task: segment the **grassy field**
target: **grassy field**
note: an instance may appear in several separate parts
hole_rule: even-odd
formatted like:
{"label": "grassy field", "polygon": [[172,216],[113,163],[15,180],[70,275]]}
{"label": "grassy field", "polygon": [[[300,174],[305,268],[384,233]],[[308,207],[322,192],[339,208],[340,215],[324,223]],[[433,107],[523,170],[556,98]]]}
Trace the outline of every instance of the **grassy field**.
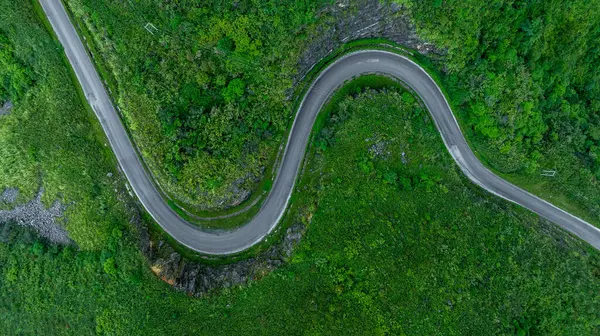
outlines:
{"label": "grassy field", "polygon": [[118,200],[115,191],[122,192],[123,181],[117,171],[111,151],[105,146],[107,142],[94,114],[83,106],[73,83],[71,73],[64,60],[59,43],[54,41],[40,20],[32,2],[3,1],[0,16],[0,35],[6,36],[7,45],[12,49],[13,67],[15,63],[30,77],[30,85],[14,99],[14,108],[9,115],[0,117],[0,190],[10,187],[20,188],[20,203],[32,198],[40,188],[44,188],[43,201],[47,206],[57,199],[68,206],[67,212],[68,218],[65,224],[71,235],[82,249],[99,250],[105,245],[112,229],[123,225],[123,208]]}

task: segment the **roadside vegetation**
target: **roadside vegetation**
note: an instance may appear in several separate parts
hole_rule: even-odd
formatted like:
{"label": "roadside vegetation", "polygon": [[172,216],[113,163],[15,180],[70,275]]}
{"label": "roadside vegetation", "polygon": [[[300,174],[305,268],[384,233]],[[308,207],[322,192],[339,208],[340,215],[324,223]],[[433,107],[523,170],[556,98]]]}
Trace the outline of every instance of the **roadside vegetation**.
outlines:
{"label": "roadside vegetation", "polygon": [[205,210],[222,210],[244,201],[251,192],[262,193],[257,183],[273,163],[292,113],[287,97],[308,27],[314,22],[316,9],[331,1],[321,0],[307,2],[251,1],[196,1],[187,5],[150,1],[108,1],[68,0],[67,4],[83,33],[89,37],[88,42],[139,149],[164,191],[175,201],[202,216],[214,214]]}
{"label": "roadside vegetation", "polygon": [[0,103],[4,104],[6,102],[10,101],[17,102],[26,92],[31,85],[31,75],[29,72],[29,68],[25,67],[20,60],[16,57],[14,48],[8,37],[4,34],[0,34],[0,77],[2,80],[0,88]]}
{"label": "roadside vegetation", "polygon": [[127,217],[120,215],[102,249],[87,252],[45,243],[26,231],[13,228],[0,246],[0,330],[9,334],[84,334],[119,335],[200,334],[220,335],[325,334],[381,335],[386,334],[593,334],[600,324],[598,309],[600,301],[600,257],[596,251],[522,209],[479,190],[463,178],[445,148],[427,112],[420,108],[413,96],[395,86],[379,91],[361,90],[359,83],[328,107],[329,115],[323,120],[308,157],[308,165],[296,201],[298,211],[289,215],[310,224],[306,235],[288,264],[245,287],[227,289],[203,298],[190,298],[154,277],[136,246],[137,238],[125,225]]}
{"label": "roadside vegetation", "polygon": [[[253,193],[256,198],[265,189],[257,184],[269,170],[293,111],[291,102],[286,100],[299,56],[316,26],[316,13],[330,1],[294,2],[291,6],[268,2],[237,1],[205,2],[184,6],[175,3],[69,0],[67,4],[84,33],[146,162],[165,191],[177,204],[202,216],[215,216],[221,210],[239,203]],[[433,71],[442,70],[437,77],[450,98],[468,139],[479,157],[491,168],[504,177],[590,222],[599,224],[600,202],[597,179],[600,172],[600,121],[597,117],[600,75],[597,43],[600,39],[598,1],[571,1],[567,6],[560,1],[438,1],[426,2],[395,0],[408,8],[420,36],[447,51],[446,56],[420,59]],[[557,172],[554,177],[542,176],[544,170]],[[152,23],[157,29],[145,30],[146,23]]]}

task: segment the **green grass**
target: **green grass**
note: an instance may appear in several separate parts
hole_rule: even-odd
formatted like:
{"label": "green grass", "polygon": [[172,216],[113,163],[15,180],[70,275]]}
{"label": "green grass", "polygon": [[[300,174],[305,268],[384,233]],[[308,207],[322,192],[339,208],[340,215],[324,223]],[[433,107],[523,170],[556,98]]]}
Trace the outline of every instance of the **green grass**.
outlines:
{"label": "green grass", "polygon": [[[469,145],[478,159],[488,168],[497,175],[508,181],[577,216],[600,228],[600,211],[594,200],[598,192],[597,180],[591,176],[592,174],[579,159],[567,150],[563,150],[559,154],[555,154],[553,160],[544,160],[543,164],[547,164],[547,168],[552,169],[560,165],[559,175],[555,177],[545,177],[541,175],[541,168],[533,173],[522,170],[508,172],[496,163],[503,158],[498,158],[498,152],[491,149],[477,136],[472,128],[467,124],[468,115],[450,98],[449,102]],[[426,69],[442,90],[447,98],[454,95],[445,88],[447,82],[431,62],[421,56],[413,59]],[[591,177],[586,181],[580,176],[575,175],[580,174]]]}
{"label": "green grass", "polygon": [[[496,171],[497,174],[508,181],[538,196],[560,208],[587,221],[595,226],[600,227],[600,222],[593,206],[585,205],[581,204],[579,200],[575,200],[574,197],[570,196],[564,191],[556,188],[556,177],[534,176],[523,174],[507,174]],[[568,180],[560,183],[566,185],[572,183]],[[571,188],[578,188],[574,184]]]}
{"label": "green grass", "polygon": [[[276,158],[280,155],[274,155],[267,166],[265,176],[257,185],[256,189],[248,199],[237,206],[226,210],[218,211],[199,211],[193,205],[187,204],[172,198],[168,194],[162,193],[170,207],[186,220],[201,227],[209,229],[232,229],[245,224],[258,212],[264,201],[266,194],[270,189],[275,178],[277,167],[273,166],[280,163]],[[314,66],[297,87],[295,93],[294,113],[296,113],[300,103],[311,83],[318,75],[324,69],[340,57],[346,54],[360,50],[375,49],[389,50],[406,54],[409,49],[403,49],[398,45],[384,39],[360,39],[343,45],[327,56]],[[350,93],[359,91],[363,88],[380,89],[386,87],[401,87],[401,84],[394,80],[381,75],[365,75],[347,83],[336,91],[324,108],[319,114],[312,132],[313,135],[321,129],[323,123],[336,103]],[[290,126],[282,138],[286,142],[291,128],[291,121]],[[285,148],[284,142],[280,148]]]}
{"label": "green grass", "polygon": [[[155,41],[149,40],[146,32],[133,29],[142,15],[146,21],[151,17],[153,22],[160,22],[165,19],[152,7],[142,3],[133,5],[111,3],[104,5],[93,4],[86,1],[66,1],[67,7],[70,11],[79,31],[85,38],[101,74],[124,114],[124,120],[142,154],[144,162],[157,180],[164,197],[171,200],[172,207],[179,212],[187,212],[186,216],[200,225],[209,228],[233,228],[245,222],[254,215],[264,199],[265,184],[274,179],[271,168],[276,164],[277,150],[281,141],[285,139],[286,127],[276,128],[288,124],[287,115],[295,113],[295,109],[285,102],[280,115],[272,123],[281,124],[271,130],[276,134],[274,141],[261,141],[270,148],[267,155],[261,161],[261,166],[266,167],[265,174],[259,176],[260,182],[251,186],[252,193],[249,199],[232,208],[224,209],[215,207],[210,197],[216,197],[211,190],[203,201],[191,201],[198,196],[196,192],[182,191],[182,186],[187,187],[186,183],[175,181],[171,175],[165,173],[167,162],[158,156],[165,155],[164,136],[152,123],[154,116],[132,110],[128,105],[133,104],[140,110],[154,110],[158,108],[165,108],[176,103],[171,101],[151,102],[154,97],[146,87],[141,94],[137,84],[131,83],[139,83],[139,74],[122,71],[124,66],[140,68],[140,61],[152,56],[144,55],[154,48]],[[300,46],[306,43],[304,31],[310,32],[315,27],[310,23],[293,34],[289,36],[283,35],[278,38],[280,43],[271,54],[278,58],[283,45],[291,42],[295,47],[290,55],[286,55],[284,64],[293,63],[300,54]],[[341,53],[380,43],[384,43],[384,39],[367,39],[359,41],[352,41],[329,55],[313,69],[306,78],[318,73],[319,67],[325,66]],[[180,53],[190,52],[186,48],[192,48],[186,41],[181,45],[177,42],[180,37],[172,34],[187,34],[180,31],[174,33],[168,29],[164,32],[172,41],[174,49],[183,48]],[[292,78],[294,67],[282,67],[280,61],[276,69],[262,72],[261,76],[275,70],[284,77]],[[218,220],[201,220],[201,218],[220,217],[234,214],[240,211],[244,212],[226,221]],[[180,73],[182,69],[189,69],[189,64],[175,64],[174,72]],[[134,44],[125,50],[119,47],[125,39],[129,41],[134,40]],[[200,181],[206,180],[204,171],[198,171],[194,179]],[[253,107],[245,107],[245,114],[249,115],[254,113]],[[266,106],[259,109],[261,114],[273,109]],[[113,17],[128,17],[116,23]],[[108,42],[102,39],[107,33],[112,41]],[[212,48],[212,42],[208,42],[200,48],[208,47]],[[295,97],[301,97],[302,89],[298,89]],[[311,81],[304,80],[303,89]],[[182,14],[176,11],[170,16],[177,16]],[[225,164],[224,168],[229,168],[233,164]],[[219,190],[216,195],[223,194],[223,190]],[[94,15],[88,15],[93,9]],[[315,4],[307,6],[319,6]],[[123,22],[129,23],[123,26]]]}
{"label": "green grass", "polygon": [[[258,211],[264,202],[265,192],[269,192],[276,175],[276,169],[273,165],[281,163],[276,159],[281,153],[275,154],[267,165],[266,173],[248,199],[237,206],[226,210],[216,211],[202,211],[197,209],[192,205],[186,204],[163,193],[168,200],[168,205],[185,219],[204,228],[213,229],[233,229],[248,222]],[[396,52],[408,56],[414,52],[410,49],[392,42],[386,39],[376,38],[367,38],[349,42],[336,49],[318,62],[304,77],[295,90],[295,102],[292,110],[296,113],[301,101],[314,79],[328,66],[344,55],[355,51],[376,49]],[[322,127],[322,121],[326,119],[329,114],[329,110],[341,99],[349,93],[365,88],[379,89],[385,87],[402,87],[398,82],[387,77],[375,75],[367,75],[358,78],[348,83],[336,91],[326,106],[318,115],[312,135]],[[286,142],[289,135],[292,119],[287,130],[281,138]],[[285,148],[283,143],[281,148]],[[226,216],[226,218],[217,218]]]}
{"label": "green grass", "polygon": [[599,218],[600,214],[599,210],[592,200],[598,189],[597,183],[584,182],[582,177],[575,175],[579,172],[586,175],[592,175],[579,160],[573,154],[563,150],[554,154],[552,159],[546,159],[542,163],[546,168],[553,169],[560,167],[558,176],[554,178],[542,176],[538,170],[533,174],[522,170],[509,173],[503,171],[503,169],[495,165],[491,157],[497,160],[498,153],[491,151],[475,133],[468,123],[468,113],[461,109],[453,98],[458,94],[448,90],[448,79],[437,68],[433,61],[425,56],[414,52],[405,56],[416,62],[425,69],[438,85],[448,100],[468,143],[479,160],[488,168],[496,174],[516,185],[569,212],[595,225],[600,226]]}
{"label": "green grass", "polygon": [[[465,101],[464,85],[457,85],[456,73],[448,75],[437,71],[441,67],[448,64],[455,66],[457,59],[462,59],[465,48],[452,49],[446,57],[428,58],[411,49],[396,45],[383,39],[366,39],[351,42],[334,51],[315,66],[296,89],[294,102],[285,106],[286,113],[293,114],[310,82],[325,67],[346,52],[363,49],[376,48],[401,52],[424,66],[440,86],[449,100],[465,135],[476,155],[491,169],[496,173],[532,192],[590,222],[598,225],[600,213],[598,183],[588,162],[575,157],[583,155],[580,149],[563,148],[559,154],[553,149],[559,145],[540,144],[537,149],[544,155],[544,159],[534,163],[540,167],[529,172],[525,166],[530,165],[529,155],[512,154],[508,155],[500,154],[496,143],[492,144],[473,129],[478,125],[473,123],[471,114]],[[67,3],[77,14],[73,16],[79,24],[81,33],[90,41],[89,45],[98,62],[99,69],[116,97],[124,96],[117,85],[131,86],[131,82],[137,82],[134,78],[130,80],[122,80],[127,76],[117,68],[106,71],[110,66],[115,67],[114,59],[122,58],[131,59],[143,59],[148,48],[134,48],[114,50],[102,45],[98,38],[106,34],[119,46],[127,35],[140,36],[139,43],[150,43],[144,33],[131,28],[141,14],[151,17],[159,22],[166,20],[165,16],[172,20],[183,13],[187,13],[185,9],[179,9],[159,16],[154,7],[141,3],[142,12],[133,13],[127,4],[115,3],[104,5],[93,4],[88,1],[72,1]],[[165,189],[163,194],[172,201],[171,206],[180,213],[188,212],[185,217],[207,228],[234,228],[246,222],[258,211],[264,199],[263,190],[274,178],[271,167],[277,164],[276,159],[278,145],[287,138],[286,134],[290,124],[288,120],[283,123],[277,138],[268,145],[271,149],[261,162],[262,166],[267,168],[259,183],[253,184],[251,197],[240,205],[226,210],[219,209],[201,210],[197,204],[206,205],[211,202],[190,202],[170,191],[181,183],[169,186],[173,181],[165,182],[168,177],[157,175],[157,171],[164,170],[164,165],[152,158],[150,170]],[[417,24],[427,24],[435,17],[441,17],[455,13],[442,13],[427,6],[418,5],[414,7]],[[455,41],[429,25],[422,33],[431,35],[436,41],[446,42],[450,45],[460,45],[461,41]],[[539,176],[539,169],[548,168],[558,168],[563,177],[551,180],[545,179]],[[305,32],[296,32],[298,38],[297,45],[307,42],[301,38],[314,27],[308,24]],[[129,16],[131,23],[121,26],[126,20],[115,22],[111,16]],[[466,78],[480,70],[473,68],[469,68],[472,73],[462,69],[462,77]],[[240,213],[227,219],[201,220],[197,218],[219,217]],[[148,116],[137,112],[137,116],[129,117],[129,123]],[[138,104],[140,110],[152,110],[154,105]],[[164,149],[152,149],[141,156],[148,157],[149,153],[160,152]],[[488,56],[485,45],[481,43],[479,52]],[[421,16],[426,11],[436,12],[438,16]],[[447,4],[450,10],[461,7],[457,3]],[[172,48],[186,50],[189,46],[185,44]],[[214,10],[220,13],[230,10],[225,7]],[[137,139],[135,143],[146,143],[147,149],[148,138],[144,140]],[[167,34],[180,34],[170,27]],[[181,70],[181,63],[171,70],[175,72]],[[453,29],[459,27],[462,23],[457,23],[448,27]],[[475,8],[477,4],[465,3],[465,9],[470,6]],[[294,55],[287,58],[294,59],[299,53],[294,49]],[[588,123],[575,127],[585,129]],[[495,20],[490,9],[484,15],[491,15]],[[152,134],[147,128],[142,134]],[[173,44],[178,39],[171,35]],[[126,91],[130,93],[135,91],[129,87]],[[95,15],[85,15],[93,10]],[[97,27],[107,27],[105,32]],[[161,138],[155,134],[149,137]],[[498,60],[500,55],[494,55]],[[124,102],[118,101],[120,106]]]}
{"label": "green grass", "polygon": [[[86,116],[88,117],[90,124],[97,124],[97,118],[95,113],[89,104],[73,68],[71,67],[68,59],[64,53],[60,53],[69,74],[74,87],[82,104],[86,111]],[[31,0],[34,9],[39,19],[43,24],[47,31],[52,37],[55,43],[60,43],[40,4],[38,0]],[[94,133],[98,142],[108,144],[108,140],[101,126],[91,128]],[[107,146],[103,146],[104,158],[111,159],[113,164],[117,166],[118,162],[111,148]]]}
{"label": "green grass", "polygon": [[[202,209],[199,205],[204,207],[208,204],[193,204],[178,196],[178,192],[173,192],[172,181],[167,181],[161,171],[166,167],[159,167],[153,158],[149,158],[148,150],[141,150],[147,154],[142,156],[144,164],[156,179],[160,182],[159,189],[172,208],[189,221],[209,229],[229,229],[237,227],[245,223],[254,216],[262,204],[265,195],[262,191],[268,188],[274,178],[274,172],[272,168],[276,163],[278,153],[274,150],[268,155],[268,159],[263,161],[263,165],[266,169],[259,182],[251,188],[251,196],[237,206],[227,209]],[[92,30],[89,18],[83,19],[77,15],[86,6],[76,2],[72,3],[66,2],[79,32],[85,39],[90,50],[96,61],[96,65],[102,77],[106,82],[114,97],[125,96],[118,90],[130,84],[121,82],[119,87],[119,79],[125,75],[117,69],[108,70],[111,57],[115,56],[112,51],[103,53],[100,46],[102,43],[97,40],[100,33]],[[132,135],[135,143],[147,147],[147,140],[142,136],[136,137],[135,130]],[[124,122],[131,127],[138,128],[129,124],[140,124],[140,120],[135,120],[135,117],[125,115]],[[97,12],[104,14],[110,9],[105,7]],[[139,13],[128,13],[127,15],[138,15]],[[273,148],[278,144],[276,140],[273,144]],[[203,179],[200,173],[196,178]]]}
{"label": "green grass", "polygon": [[[493,3],[473,1],[449,1],[440,6],[432,6],[423,2],[412,2],[412,14],[420,35],[439,47],[448,49],[444,57],[427,60],[417,55],[426,64],[448,97],[471,147],[483,163],[496,173],[562,208],[566,209],[596,225],[600,225],[600,194],[598,190],[598,120],[595,116],[598,92],[597,81],[599,60],[594,49],[598,34],[598,12],[590,10],[598,5],[598,1],[571,1],[568,9],[550,2],[528,2],[519,7],[506,3]],[[543,169],[556,169],[558,173],[554,179],[540,176]],[[540,23],[532,32],[526,28],[533,20]],[[445,73],[436,73],[435,68],[446,69]]]}
{"label": "green grass", "polygon": [[[478,159],[496,174],[509,181],[555,205],[599,227],[600,210],[594,200],[598,192],[598,184],[593,175],[579,159],[562,146],[558,146],[556,150],[549,149],[547,156],[539,165],[551,169],[559,168],[557,177],[545,177],[540,174],[541,169],[533,173],[522,170],[507,173],[500,167],[496,166],[490,157],[499,160],[498,153],[490,151],[469,125],[467,121],[469,115],[459,107],[453,98],[457,93],[446,89],[449,87],[448,80],[437,68],[432,60],[416,51],[385,40],[368,41],[363,42],[359,41],[357,49],[349,48],[350,51],[365,49],[371,49],[384,50],[399,53],[421,65],[436,82],[446,97],[468,142]],[[333,53],[339,56],[345,53],[341,51]]]}
{"label": "green grass", "polygon": [[[269,192],[276,175],[276,168],[272,165],[281,163],[274,157],[266,167],[267,172],[250,198],[234,208],[223,211],[197,211],[190,205],[184,205],[176,200],[170,199],[169,205],[187,220],[206,228],[213,229],[231,229],[247,223],[258,211],[262,205],[265,194],[259,191]],[[301,101],[311,84],[319,73],[341,56],[355,51],[371,49],[380,49],[398,51],[396,44],[384,39],[362,39],[353,41],[343,45],[317,63],[296,88],[295,92],[294,114],[298,109]],[[350,93],[359,91],[364,88],[380,89],[386,87],[401,87],[401,84],[394,80],[381,75],[366,75],[357,78],[347,83],[336,91],[316,118],[311,137],[322,128],[324,121],[338,102]],[[201,220],[193,217],[219,217],[235,213],[242,212],[229,218]],[[291,129],[292,120],[288,128],[282,137],[286,143]],[[280,148],[285,148],[284,142]]]}
{"label": "green grass", "polygon": [[[597,216],[589,206],[584,206],[566,193],[552,186],[557,184],[545,178],[536,176],[532,178],[531,174],[504,174],[489,163],[484,152],[478,150],[479,144],[470,127],[466,125],[464,113],[449,99],[463,130],[466,131],[467,138],[474,149],[477,156],[496,173],[531,192],[568,211],[597,225]],[[442,89],[447,97],[453,97],[445,88],[443,77],[429,59],[420,55],[414,51],[383,39],[365,39],[350,42],[337,49],[319,62],[305,77],[301,84],[297,87],[296,94],[297,100],[293,107],[297,107],[311,81],[326,67],[342,55],[351,52],[364,49],[378,49],[399,52],[417,62],[426,69]],[[236,207],[226,211],[206,212],[193,211],[193,207],[187,207],[171,199],[169,203],[181,216],[204,227],[216,229],[228,229],[237,227],[244,224],[254,216],[260,208],[264,199],[257,201],[254,206],[248,206],[251,202],[255,202],[258,197],[263,197],[264,193],[255,191],[249,200]],[[321,112],[317,120],[313,132],[319,131],[330,112],[326,110],[334,106],[337,100],[356,89],[353,84],[360,88],[372,80],[368,87],[377,88],[398,84],[388,79],[381,79],[381,83],[373,77],[368,76],[340,89],[332,99],[332,103]],[[264,190],[274,177],[270,177],[272,169],[267,169],[266,178],[262,180],[257,190]],[[232,217],[209,220],[198,220],[195,216],[206,217],[227,215],[241,210],[241,213]],[[563,180],[562,184],[570,183],[569,179]],[[282,138],[287,139],[287,134]],[[272,158],[270,162],[276,162]]]}

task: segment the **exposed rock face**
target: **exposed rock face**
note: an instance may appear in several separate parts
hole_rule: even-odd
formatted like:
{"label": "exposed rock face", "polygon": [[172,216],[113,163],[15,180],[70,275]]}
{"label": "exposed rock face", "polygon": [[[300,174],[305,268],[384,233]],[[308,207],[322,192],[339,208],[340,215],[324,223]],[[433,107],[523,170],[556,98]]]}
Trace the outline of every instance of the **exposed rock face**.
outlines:
{"label": "exposed rock face", "polygon": [[189,294],[199,296],[220,289],[244,284],[249,281],[259,279],[284,263],[291,255],[293,249],[301,239],[305,226],[301,224],[296,224],[287,230],[285,237],[281,243],[268,249],[257,257],[244,260],[235,263],[223,265],[209,265],[198,262],[189,261],[182,257],[169,245],[161,241],[155,244],[150,242],[150,247],[147,255],[151,264],[151,270],[164,281],[172,285],[175,289],[183,291]]}
{"label": "exposed rock face", "polygon": [[306,75],[315,64],[341,45],[350,41],[363,38],[385,38],[395,42],[415,49],[424,54],[433,52],[438,53],[434,46],[423,41],[417,36],[415,27],[411,22],[407,10],[398,4],[379,0],[339,0],[336,4],[325,9],[319,15],[326,23],[319,26],[315,36],[298,63],[298,75],[294,80],[294,86]]}
{"label": "exposed rock face", "polygon": [[4,190],[0,196],[0,202],[2,202],[8,204],[13,204],[16,200],[20,191],[16,188],[8,188]]}

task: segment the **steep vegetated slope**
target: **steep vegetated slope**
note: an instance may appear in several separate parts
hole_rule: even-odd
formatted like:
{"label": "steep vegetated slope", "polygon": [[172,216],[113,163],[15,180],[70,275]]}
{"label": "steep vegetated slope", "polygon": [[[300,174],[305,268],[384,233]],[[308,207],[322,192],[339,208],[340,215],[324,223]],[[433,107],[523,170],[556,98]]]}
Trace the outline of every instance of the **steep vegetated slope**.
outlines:
{"label": "steep vegetated slope", "polygon": [[288,264],[243,288],[230,288],[205,298],[191,298],[155,278],[138,249],[136,232],[127,224],[130,216],[120,201],[129,201],[120,188],[124,183],[115,170],[92,112],[83,109],[58,47],[38,19],[31,2],[0,0],[1,62],[0,71],[3,85],[2,99],[15,103],[9,114],[0,117],[0,188],[20,187],[19,203],[34,197],[40,184],[45,188],[44,201],[48,206],[57,198],[69,205],[66,226],[81,249],[48,244],[26,230],[0,223],[0,330],[7,334],[105,334],[109,335],[220,334],[392,334],[595,334],[599,328],[600,258],[599,253],[526,211],[473,188],[455,167],[426,111],[422,110],[411,95],[399,90],[357,92],[335,105],[315,140],[296,203],[300,211],[292,215],[310,225],[306,236]]}

